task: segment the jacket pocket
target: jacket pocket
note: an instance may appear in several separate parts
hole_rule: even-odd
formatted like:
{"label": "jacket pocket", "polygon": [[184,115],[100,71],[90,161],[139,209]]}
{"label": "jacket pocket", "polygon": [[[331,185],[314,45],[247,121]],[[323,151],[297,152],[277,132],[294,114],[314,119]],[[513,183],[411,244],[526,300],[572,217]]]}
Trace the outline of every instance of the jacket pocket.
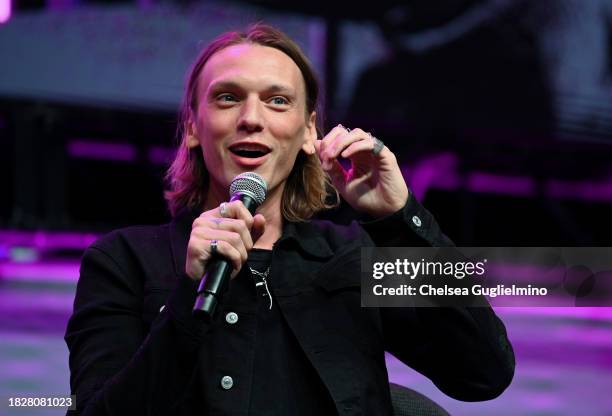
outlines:
{"label": "jacket pocket", "polygon": [[316,272],[313,283],[327,292],[332,292],[340,290],[350,290],[359,291],[361,286],[361,247],[352,247],[345,251],[336,255]]}
{"label": "jacket pocket", "polygon": [[316,274],[313,283],[321,289],[324,297],[321,301],[322,309],[321,320],[329,332],[341,337],[349,343],[345,347],[356,347],[366,355],[380,358],[383,353],[380,320],[378,309],[361,307],[361,247],[353,247],[336,256],[322,267]]}

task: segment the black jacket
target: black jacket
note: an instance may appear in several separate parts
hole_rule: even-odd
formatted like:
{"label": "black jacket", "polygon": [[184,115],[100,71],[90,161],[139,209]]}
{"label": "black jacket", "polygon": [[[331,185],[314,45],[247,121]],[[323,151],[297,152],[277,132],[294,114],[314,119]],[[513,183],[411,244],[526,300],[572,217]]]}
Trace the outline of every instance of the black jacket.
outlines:
{"label": "black jacket", "polygon": [[[441,232],[432,215],[412,197],[402,210],[385,218],[366,223],[340,226],[328,222],[286,223],[282,236],[273,249],[271,288],[273,295],[296,338],[331,394],[340,415],[388,415],[392,413],[384,351],[388,351],[405,363],[430,378],[443,392],[456,399],[470,401],[493,399],[509,385],[514,373],[514,356],[503,325],[490,308],[360,308],[360,247],[365,246],[405,246],[422,245],[445,246],[453,244]],[[228,395],[205,397],[211,383],[218,385],[220,376],[229,370],[217,368],[215,362],[231,362],[235,369],[249,369],[253,348],[238,335],[228,335],[227,324],[223,319],[207,324],[194,320],[191,315],[197,285],[184,274],[185,255],[192,222],[199,213],[185,212],[168,225],[133,227],[113,232],[93,244],[84,254],[74,307],[65,338],[70,351],[71,389],[77,397],[77,413],[84,415],[182,415],[205,414],[202,409],[209,409],[210,414],[245,414],[249,403],[248,377]],[[230,289],[222,306],[224,311],[237,311],[243,319],[253,319],[254,311],[241,310],[240,294]],[[289,273],[292,278],[276,285],[275,273]]]}

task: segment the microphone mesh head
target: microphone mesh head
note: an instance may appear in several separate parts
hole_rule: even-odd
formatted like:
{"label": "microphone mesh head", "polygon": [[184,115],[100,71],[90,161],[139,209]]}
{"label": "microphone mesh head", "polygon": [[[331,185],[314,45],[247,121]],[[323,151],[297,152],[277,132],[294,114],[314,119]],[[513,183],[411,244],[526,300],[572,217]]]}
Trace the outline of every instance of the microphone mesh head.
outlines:
{"label": "microphone mesh head", "polygon": [[247,194],[254,200],[255,200],[258,206],[262,204],[266,197],[267,189],[267,185],[264,179],[260,175],[253,172],[246,172],[238,175],[233,179],[230,185],[230,197],[233,197],[235,193]]}

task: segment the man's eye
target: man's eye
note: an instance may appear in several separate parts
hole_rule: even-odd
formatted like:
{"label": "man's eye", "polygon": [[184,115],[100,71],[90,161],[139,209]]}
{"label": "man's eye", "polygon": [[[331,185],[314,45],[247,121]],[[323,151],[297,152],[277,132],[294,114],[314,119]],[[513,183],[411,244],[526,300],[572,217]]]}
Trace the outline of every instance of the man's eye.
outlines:
{"label": "man's eye", "polygon": [[273,97],[271,100],[272,103],[276,105],[285,105],[289,103],[288,100],[283,97],[277,96],[279,97]]}
{"label": "man's eye", "polygon": [[222,94],[217,97],[218,102],[219,101],[224,102],[235,102],[236,100],[236,98],[231,94]]}

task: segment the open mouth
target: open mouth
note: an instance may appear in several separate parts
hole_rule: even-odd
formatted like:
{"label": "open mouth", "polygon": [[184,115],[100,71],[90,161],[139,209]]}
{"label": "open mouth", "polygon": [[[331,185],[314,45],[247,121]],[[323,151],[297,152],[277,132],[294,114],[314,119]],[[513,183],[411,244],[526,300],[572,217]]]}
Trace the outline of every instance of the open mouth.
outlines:
{"label": "open mouth", "polygon": [[234,154],[240,157],[249,158],[257,158],[267,155],[271,150],[267,146],[257,143],[239,143],[234,145],[230,146],[229,150]]}

